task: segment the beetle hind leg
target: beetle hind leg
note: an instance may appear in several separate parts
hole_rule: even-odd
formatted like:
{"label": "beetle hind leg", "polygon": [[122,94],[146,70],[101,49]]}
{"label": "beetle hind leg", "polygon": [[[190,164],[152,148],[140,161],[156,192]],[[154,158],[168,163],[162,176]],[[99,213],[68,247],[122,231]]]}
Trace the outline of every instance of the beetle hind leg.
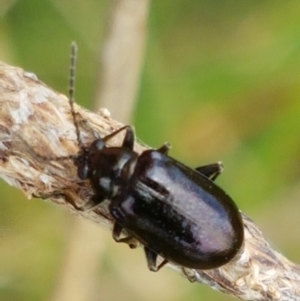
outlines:
{"label": "beetle hind leg", "polygon": [[146,257],[148,267],[150,271],[154,271],[155,272],[160,270],[164,265],[168,263],[168,262],[165,258],[157,267],[157,264],[158,254],[152,250],[147,247],[144,247],[144,249]]}
{"label": "beetle hind leg", "polygon": [[217,162],[217,163],[207,165],[198,167],[196,168],[195,169],[202,174],[208,178],[213,181],[220,175],[223,170],[223,165],[221,162]]}

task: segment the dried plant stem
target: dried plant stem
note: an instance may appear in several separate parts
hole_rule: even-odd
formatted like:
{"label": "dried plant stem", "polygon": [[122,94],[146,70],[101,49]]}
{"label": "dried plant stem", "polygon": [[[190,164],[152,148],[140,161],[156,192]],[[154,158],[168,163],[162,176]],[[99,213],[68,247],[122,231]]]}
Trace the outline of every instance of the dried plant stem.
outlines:
{"label": "dried plant stem", "polygon": [[[107,209],[107,202],[92,211],[82,212],[75,209],[72,203],[79,205],[84,204],[92,192],[87,182],[83,182],[78,179],[75,166],[71,160],[59,161],[42,160],[46,158],[64,156],[77,153],[78,149],[75,131],[67,98],[44,85],[32,74],[11,66],[0,64],[0,101],[1,105],[0,128],[0,176],[11,185],[20,189],[29,197],[36,196],[50,200],[65,207],[73,212],[97,223],[106,228],[111,229],[113,221]],[[264,238],[262,234],[253,222],[244,215],[245,233],[245,243],[242,251],[232,262],[218,269],[205,271],[187,270],[171,265],[175,269],[201,283],[205,283],[218,290],[235,296],[245,300],[300,300],[300,267],[292,263],[271,248]],[[75,105],[78,117],[82,122],[82,137],[85,144],[93,139],[88,126],[104,136],[123,125],[111,119],[107,110],[100,110],[99,114],[89,112]],[[123,137],[119,135],[115,140],[111,141],[112,145],[120,145]],[[136,144],[136,151],[141,152],[143,147]]]}
{"label": "dried plant stem", "polygon": [[147,25],[149,6],[149,0],[113,0],[112,9],[106,29],[106,34],[103,45],[101,47],[100,59],[101,65],[99,69],[95,107],[105,106],[109,108],[117,119],[123,122],[130,120],[135,107],[135,103],[140,81],[140,73],[143,63],[145,43],[147,36]]}

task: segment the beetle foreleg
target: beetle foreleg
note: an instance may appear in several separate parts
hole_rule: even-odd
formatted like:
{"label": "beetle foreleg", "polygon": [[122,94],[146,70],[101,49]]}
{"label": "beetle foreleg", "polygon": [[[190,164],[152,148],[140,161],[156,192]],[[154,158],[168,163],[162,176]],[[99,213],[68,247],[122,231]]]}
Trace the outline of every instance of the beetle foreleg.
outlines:
{"label": "beetle foreleg", "polygon": [[203,166],[202,166],[195,168],[197,171],[204,175],[208,178],[213,181],[220,175],[223,170],[223,164],[220,162],[212,164]]}

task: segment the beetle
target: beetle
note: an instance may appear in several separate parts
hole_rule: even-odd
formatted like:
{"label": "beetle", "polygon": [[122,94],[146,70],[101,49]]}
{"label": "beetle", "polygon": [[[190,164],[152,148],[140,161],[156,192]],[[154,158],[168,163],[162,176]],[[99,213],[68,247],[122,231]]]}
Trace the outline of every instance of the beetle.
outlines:
{"label": "beetle", "polygon": [[[217,268],[229,262],[240,250],[244,239],[243,223],[240,211],[233,201],[214,181],[222,170],[222,165],[218,163],[203,166],[193,169],[172,158],[167,154],[171,145],[165,144],[157,149],[146,150],[140,154],[134,151],[134,132],[132,126],[125,126],[102,138],[96,138],[89,146],[84,146],[81,140],[79,127],[74,110],[74,75],[76,52],[76,45],[72,43],[72,48],[69,99],[80,151],[72,157],[77,168],[77,173],[80,180],[89,180],[94,193],[90,199],[81,209],[94,208],[104,201],[109,199],[109,211],[114,220],[112,235],[115,241],[126,243],[133,248],[137,246],[139,242],[143,244],[148,267],[152,271],[157,271],[169,261],[185,268],[200,269],[210,269]],[[106,146],[106,142],[123,131],[125,135],[121,146],[110,147]],[[121,237],[122,229],[126,230],[127,236]],[[163,257],[163,261],[158,265],[158,256]]]}
{"label": "beetle", "polygon": [[[114,219],[113,234],[114,241],[127,243],[132,247],[137,247],[137,241],[143,243],[148,266],[151,271],[157,271],[169,261],[187,268],[200,269],[210,269],[219,267],[227,263],[234,257],[241,247],[244,235],[241,215],[237,207],[230,197],[212,181],[221,173],[222,165],[218,163],[191,169],[178,161],[168,156],[169,145],[165,144],[157,150],[146,150],[139,155],[133,150],[134,142],[134,135],[132,126],[126,126],[101,139],[97,139],[89,146],[83,149],[75,160],[79,178],[90,181],[94,194],[83,208],[94,208],[105,200],[109,200],[109,211]],[[121,147],[106,147],[105,142],[122,131],[126,131]],[[120,238],[123,228],[129,235],[124,238]],[[157,265],[158,254],[164,258],[161,264]]]}

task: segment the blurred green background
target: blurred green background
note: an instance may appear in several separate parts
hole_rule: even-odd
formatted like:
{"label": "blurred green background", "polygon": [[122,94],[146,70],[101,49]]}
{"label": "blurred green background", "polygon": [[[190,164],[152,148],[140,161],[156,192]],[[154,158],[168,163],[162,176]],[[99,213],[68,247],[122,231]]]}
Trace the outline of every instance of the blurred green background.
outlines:
{"label": "blurred green background", "polygon": [[[193,167],[222,160],[226,169],[216,182],[229,193],[243,211],[257,223],[273,246],[293,261],[300,262],[300,231],[298,225],[300,214],[300,136],[300,1],[284,1],[154,0],[150,4],[147,44],[141,81],[133,123],[139,138],[147,144],[156,147],[167,141],[173,146],[171,155]],[[112,1],[82,0],[0,0],[0,60],[33,72],[43,81],[56,90],[66,94],[70,42],[75,40],[79,47],[76,90],[76,101],[87,108],[92,107],[97,71],[97,62]],[[19,191],[1,181],[0,224],[0,301],[15,300],[19,301],[50,300],[63,262],[70,217],[68,212],[39,200],[27,201]],[[99,239],[107,240],[108,245],[99,263],[99,300],[136,300],[236,300],[231,297],[213,291],[206,286],[192,285],[170,270],[164,269],[155,275],[147,270],[142,250],[133,251],[114,243],[109,234],[99,229]],[[136,278],[136,285],[145,288],[146,296],[142,297],[126,285],[125,277]],[[141,265],[142,273],[137,275],[131,269],[130,264]]]}

